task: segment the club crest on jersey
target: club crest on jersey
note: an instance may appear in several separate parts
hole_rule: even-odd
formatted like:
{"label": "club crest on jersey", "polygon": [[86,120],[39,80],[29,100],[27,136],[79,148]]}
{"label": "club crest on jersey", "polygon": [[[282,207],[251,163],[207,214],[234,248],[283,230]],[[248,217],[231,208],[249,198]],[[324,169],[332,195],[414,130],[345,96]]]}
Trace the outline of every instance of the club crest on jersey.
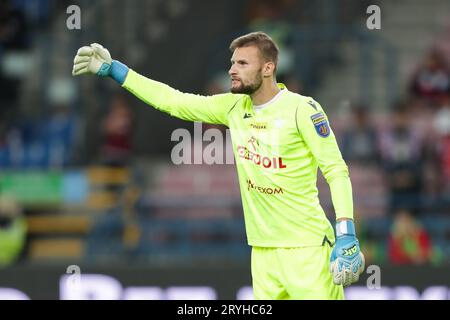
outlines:
{"label": "club crest on jersey", "polygon": [[324,137],[328,137],[330,133],[330,129],[327,121],[324,114],[321,112],[318,113],[311,116],[311,119],[317,132],[319,136]]}

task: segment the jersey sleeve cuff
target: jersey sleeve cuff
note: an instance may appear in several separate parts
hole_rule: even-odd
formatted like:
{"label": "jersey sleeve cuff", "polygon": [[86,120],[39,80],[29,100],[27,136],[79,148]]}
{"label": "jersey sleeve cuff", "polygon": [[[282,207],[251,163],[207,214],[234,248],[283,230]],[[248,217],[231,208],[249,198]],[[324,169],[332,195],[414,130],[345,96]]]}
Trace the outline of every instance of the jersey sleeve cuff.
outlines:
{"label": "jersey sleeve cuff", "polygon": [[339,236],[350,235],[354,236],[356,235],[354,222],[351,220],[344,220],[342,221],[338,221],[336,224],[336,234],[339,238]]}
{"label": "jersey sleeve cuff", "polygon": [[117,60],[113,60],[111,66],[110,74],[111,78],[112,78],[121,85],[123,85],[127,76],[129,69],[126,65]]}

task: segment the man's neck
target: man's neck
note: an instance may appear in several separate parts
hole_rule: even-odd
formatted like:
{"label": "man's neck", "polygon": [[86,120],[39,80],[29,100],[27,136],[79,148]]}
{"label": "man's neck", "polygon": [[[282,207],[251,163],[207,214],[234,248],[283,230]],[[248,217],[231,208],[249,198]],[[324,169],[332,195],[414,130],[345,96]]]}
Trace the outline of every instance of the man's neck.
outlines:
{"label": "man's neck", "polygon": [[275,81],[271,81],[269,82],[263,82],[263,83],[259,89],[251,95],[250,96],[254,105],[261,105],[265,103],[266,103],[272,99],[280,92],[280,88],[277,85]]}

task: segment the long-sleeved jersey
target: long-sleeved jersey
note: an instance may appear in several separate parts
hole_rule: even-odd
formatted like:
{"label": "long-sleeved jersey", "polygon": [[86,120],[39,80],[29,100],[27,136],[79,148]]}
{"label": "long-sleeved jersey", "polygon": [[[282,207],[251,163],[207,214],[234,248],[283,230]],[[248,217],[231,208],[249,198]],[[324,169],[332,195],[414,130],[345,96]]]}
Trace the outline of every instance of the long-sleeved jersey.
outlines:
{"label": "long-sleeved jersey", "polygon": [[347,166],[342,157],[327,117],[320,104],[311,98],[291,92],[282,84],[278,85],[282,91],[263,108],[255,108],[249,95],[227,93],[209,96],[204,96],[180,92],[162,83],[143,77],[130,69],[123,86],[146,103],[175,117],[190,121],[196,121],[226,125],[230,130],[240,186],[248,242],[250,246],[271,247],[297,247],[322,245],[325,240],[334,241],[334,231],[319,202],[316,180],[319,167],[330,186],[336,218],[353,218],[353,205],[351,185]]}

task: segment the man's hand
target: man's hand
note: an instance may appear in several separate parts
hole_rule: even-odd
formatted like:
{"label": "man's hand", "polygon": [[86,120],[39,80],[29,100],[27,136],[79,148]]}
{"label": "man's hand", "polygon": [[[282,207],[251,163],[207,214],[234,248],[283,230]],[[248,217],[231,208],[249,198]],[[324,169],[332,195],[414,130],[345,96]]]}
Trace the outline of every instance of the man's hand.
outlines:
{"label": "man's hand", "polygon": [[76,76],[84,74],[92,74],[104,77],[110,76],[112,61],[111,56],[108,50],[99,44],[95,43],[89,46],[85,46],[80,48],[77,53],[74,59],[74,63],[72,73],[72,75]]}
{"label": "man's hand", "polygon": [[333,275],[333,282],[338,285],[348,286],[359,280],[359,275],[363,272],[365,263],[364,256],[360,250],[359,243],[355,235],[355,228],[352,220],[346,220],[342,221],[337,221],[336,228],[337,239],[330,258],[330,271]]}

